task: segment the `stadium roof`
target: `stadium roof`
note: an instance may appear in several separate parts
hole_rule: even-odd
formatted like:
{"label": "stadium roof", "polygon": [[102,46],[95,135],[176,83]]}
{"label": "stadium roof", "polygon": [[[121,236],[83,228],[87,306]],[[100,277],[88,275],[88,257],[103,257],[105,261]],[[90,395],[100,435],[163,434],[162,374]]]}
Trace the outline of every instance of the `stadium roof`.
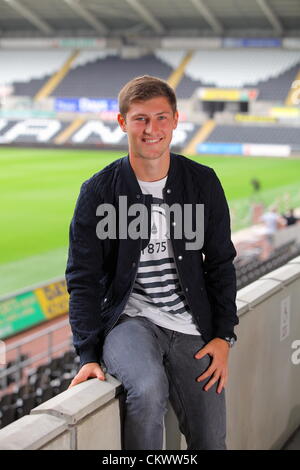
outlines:
{"label": "stadium roof", "polygon": [[300,0],[138,0],[0,0],[0,38],[15,37],[117,37],[126,40],[139,37],[216,37],[300,37]]}

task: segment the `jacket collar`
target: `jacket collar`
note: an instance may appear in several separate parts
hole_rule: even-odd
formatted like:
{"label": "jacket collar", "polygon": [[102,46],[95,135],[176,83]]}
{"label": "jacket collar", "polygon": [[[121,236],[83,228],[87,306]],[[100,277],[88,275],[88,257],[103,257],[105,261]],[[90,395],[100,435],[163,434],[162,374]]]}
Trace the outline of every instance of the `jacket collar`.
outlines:
{"label": "jacket collar", "polygon": [[[136,195],[142,195],[141,189],[138,182],[135,174],[130,163],[129,154],[121,159],[121,172],[122,186],[125,193],[129,192],[133,196],[131,197],[136,197]],[[180,170],[180,158],[178,155],[171,153],[170,156],[170,165],[167,179],[166,183],[166,187],[170,186],[175,187],[180,187],[181,183],[182,173]]]}

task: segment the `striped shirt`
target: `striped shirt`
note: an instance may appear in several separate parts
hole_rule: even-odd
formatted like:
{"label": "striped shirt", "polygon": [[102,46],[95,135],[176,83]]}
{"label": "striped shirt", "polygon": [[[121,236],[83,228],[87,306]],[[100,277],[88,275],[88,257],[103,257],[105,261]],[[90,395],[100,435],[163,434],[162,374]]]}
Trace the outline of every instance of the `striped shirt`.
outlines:
{"label": "striped shirt", "polygon": [[133,288],[123,313],[130,316],[144,316],[158,325],[172,330],[195,335],[201,335],[194,322],[180,284],[173,253],[172,245],[167,235],[167,226],[165,212],[161,204],[163,204],[162,193],[167,177],[161,180],[153,182],[146,182],[138,180],[143,194],[152,194],[153,200],[151,215],[151,235],[149,243],[141,253],[140,260],[136,277]]}

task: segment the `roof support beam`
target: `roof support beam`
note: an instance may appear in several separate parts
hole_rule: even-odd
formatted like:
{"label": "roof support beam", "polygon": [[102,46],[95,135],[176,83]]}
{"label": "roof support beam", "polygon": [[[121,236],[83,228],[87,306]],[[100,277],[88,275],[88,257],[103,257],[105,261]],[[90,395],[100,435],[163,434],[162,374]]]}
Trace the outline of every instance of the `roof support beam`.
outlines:
{"label": "roof support beam", "polygon": [[15,0],[4,0],[10,7],[16,11],[25,18],[31,23],[44,33],[49,34],[55,33],[52,27],[46,22],[40,18],[33,12],[27,7],[26,7],[19,2],[21,1]]}
{"label": "roof support beam", "polygon": [[279,19],[271,8],[267,2],[267,0],[256,0],[257,3],[271,24],[274,30],[277,34],[282,35],[284,30],[281,23]]}
{"label": "roof support beam", "polygon": [[163,25],[153,16],[151,12],[142,5],[136,0],[126,0],[126,1],[132,8],[132,9],[136,11],[145,23],[149,24],[156,33],[164,33],[165,29]]}
{"label": "roof support beam", "polygon": [[102,22],[95,18],[95,16],[79,3],[79,0],[63,0],[67,5],[81,17],[91,26],[92,26],[94,30],[102,35],[108,33],[108,28]]}
{"label": "roof support beam", "polygon": [[205,19],[215,33],[220,34],[224,32],[224,29],[222,24],[221,23],[211,11],[207,5],[205,4],[203,0],[190,0],[196,9]]}

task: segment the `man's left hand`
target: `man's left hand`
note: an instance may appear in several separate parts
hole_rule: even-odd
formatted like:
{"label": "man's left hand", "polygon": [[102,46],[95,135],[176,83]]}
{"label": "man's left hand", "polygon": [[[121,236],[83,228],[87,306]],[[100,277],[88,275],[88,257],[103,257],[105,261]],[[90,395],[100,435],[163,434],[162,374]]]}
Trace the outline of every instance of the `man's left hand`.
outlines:
{"label": "man's left hand", "polygon": [[214,358],[208,369],[201,375],[197,379],[198,382],[202,381],[211,376],[211,380],[205,385],[204,390],[208,391],[215,382],[220,379],[219,385],[217,391],[219,393],[221,393],[222,389],[226,385],[228,376],[228,363],[229,347],[228,343],[224,340],[220,338],[215,338],[207,343],[202,349],[198,351],[194,357],[197,359],[201,359],[203,357],[208,354]]}

